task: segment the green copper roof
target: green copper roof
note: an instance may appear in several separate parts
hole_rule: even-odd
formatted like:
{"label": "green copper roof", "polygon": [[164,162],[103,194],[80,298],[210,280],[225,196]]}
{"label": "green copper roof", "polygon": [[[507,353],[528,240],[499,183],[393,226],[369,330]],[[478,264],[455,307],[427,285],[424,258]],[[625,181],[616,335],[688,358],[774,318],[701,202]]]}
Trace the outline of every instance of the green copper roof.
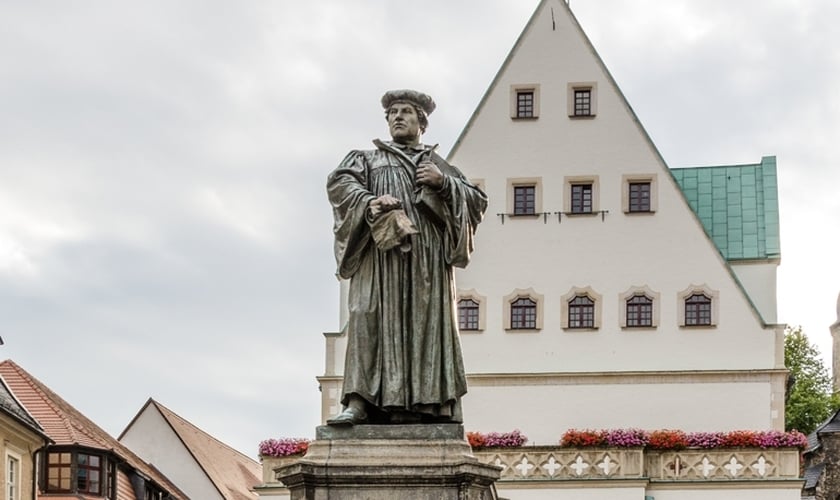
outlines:
{"label": "green copper roof", "polygon": [[779,217],[776,160],[775,156],[766,156],[757,164],[679,168],[670,170],[692,208],[698,216],[707,233],[727,260],[754,259],[770,259],[780,257]]}

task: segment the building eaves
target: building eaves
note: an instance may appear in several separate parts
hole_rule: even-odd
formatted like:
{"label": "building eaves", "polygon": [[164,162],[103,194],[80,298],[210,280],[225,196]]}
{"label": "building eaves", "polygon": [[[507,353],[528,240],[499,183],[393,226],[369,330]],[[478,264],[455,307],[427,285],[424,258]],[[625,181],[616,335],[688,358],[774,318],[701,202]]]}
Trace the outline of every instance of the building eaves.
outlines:
{"label": "building eaves", "polygon": [[44,430],[35,418],[28,412],[24,406],[15,396],[13,391],[0,374],[0,411],[5,413],[25,427],[44,439],[46,441],[50,441],[50,438],[45,434]]}
{"label": "building eaves", "polygon": [[168,491],[178,499],[187,499],[186,495],[166,477],[139,457],[41,382],[11,360],[0,362],[0,373],[33,417],[43,428],[46,435],[57,445],[81,446],[112,453],[119,457],[129,467],[136,470],[163,489]]}
{"label": "building eaves", "polygon": [[813,465],[805,469],[803,476],[805,483],[803,486],[803,489],[808,489],[815,488],[817,485],[825,467],[824,462],[819,464]]}

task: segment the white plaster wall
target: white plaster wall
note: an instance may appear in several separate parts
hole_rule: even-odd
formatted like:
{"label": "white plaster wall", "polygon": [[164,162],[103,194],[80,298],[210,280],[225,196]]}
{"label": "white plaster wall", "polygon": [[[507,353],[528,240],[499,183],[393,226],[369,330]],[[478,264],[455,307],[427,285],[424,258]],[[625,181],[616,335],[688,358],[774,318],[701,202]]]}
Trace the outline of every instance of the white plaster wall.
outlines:
{"label": "white plaster wall", "polygon": [[[764,328],[655,151],[581,37],[553,2],[547,2],[455,151],[452,159],[470,178],[482,178],[491,203],[476,237],[476,250],[469,268],[456,274],[458,289],[473,289],[487,297],[487,331],[462,336],[468,372],[523,372],[718,369],[764,369],[776,366],[774,333]],[[506,218],[503,225],[497,214],[506,212],[507,179],[514,177],[542,177],[543,211],[563,211],[564,176],[598,175],[600,208],[610,212],[604,217],[563,217],[561,224],[553,214],[545,224],[541,218]],[[596,332],[562,331],[559,301],[572,287],[590,286],[603,297],[603,326]],[[644,285],[661,294],[660,327],[653,331],[621,330],[618,322],[619,295],[630,287]],[[517,288],[533,288],[545,297],[544,330],[533,333],[508,333],[503,330],[503,298]],[[678,293],[693,285],[704,285],[719,292],[719,322],[715,329],[678,329]],[[626,215],[622,212],[622,178],[624,174],[656,174],[658,209],[652,216]],[[593,119],[569,120],[566,108],[567,82],[596,81],[598,90],[598,115]],[[518,122],[509,118],[511,84],[540,83],[540,119]],[[556,30],[552,30],[549,7],[555,5]]]}
{"label": "white plaster wall", "polygon": [[514,500],[734,500],[800,500],[800,494],[799,483],[791,482],[790,486],[782,488],[777,486],[771,489],[724,488],[720,487],[699,489],[677,488],[661,489],[657,490],[640,488],[622,488],[618,487],[602,488],[591,487],[587,488],[556,488],[534,487],[530,488],[497,486],[497,490],[500,496]]}
{"label": "white plaster wall", "polygon": [[658,490],[652,489],[648,491],[647,495],[651,496],[653,500],[731,500],[735,499],[742,500],[801,500],[801,482],[791,482],[789,486],[783,488],[765,489],[727,488],[679,489],[664,489]]}
{"label": "white plaster wall", "polygon": [[164,473],[173,483],[191,498],[206,500],[224,500],[163,417],[152,405],[148,405],[121,437],[120,442],[129,448],[144,460],[148,462]]}
{"label": "white plaster wall", "polygon": [[777,280],[776,271],[778,263],[752,262],[732,264],[733,270],[751,298],[766,323],[777,323]]}
{"label": "white plaster wall", "polygon": [[500,486],[497,482],[497,491],[500,497],[508,498],[512,500],[645,500],[645,491],[643,487],[613,487],[598,489],[593,487],[585,488],[554,488],[550,489],[536,487],[532,488],[508,487]]}
{"label": "white plaster wall", "polygon": [[659,384],[561,385],[515,386],[470,386],[470,392],[463,398],[464,416],[467,430],[486,432],[507,432],[519,428],[529,439],[529,444],[542,445],[558,444],[563,433],[569,429],[598,429],[639,428],[648,430],[663,429],[680,429],[688,432],[701,431],[728,431],[740,429],[766,430],[775,428],[769,404],[772,389],[769,383],[695,383],[688,384],[667,383]]}

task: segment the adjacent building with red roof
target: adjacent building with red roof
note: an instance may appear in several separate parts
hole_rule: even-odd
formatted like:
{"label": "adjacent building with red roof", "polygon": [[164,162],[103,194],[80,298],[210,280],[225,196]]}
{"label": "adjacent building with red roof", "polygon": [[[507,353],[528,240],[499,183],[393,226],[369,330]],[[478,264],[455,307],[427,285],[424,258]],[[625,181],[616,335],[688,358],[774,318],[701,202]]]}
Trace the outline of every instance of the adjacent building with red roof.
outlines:
{"label": "adjacent building with red roof", "polygon": [[[0,372],[6,391],[18,405],[3,403],[4,412],[32,431],[29,444],[18,448],[21,461],[24,455],[35,465],[34,470],[21,470],[21,488],[26,481],[36,490],[37,498],[88,500],[104,499],[119,500],[186,500],[190,498],[155,467],[147,463],[127,447],[114,438],[45,385],[11,360],[0,362]],[[0,391],[5,402],[12,401]],[[11,498],[32,498],[30,490],[30,495]]]}

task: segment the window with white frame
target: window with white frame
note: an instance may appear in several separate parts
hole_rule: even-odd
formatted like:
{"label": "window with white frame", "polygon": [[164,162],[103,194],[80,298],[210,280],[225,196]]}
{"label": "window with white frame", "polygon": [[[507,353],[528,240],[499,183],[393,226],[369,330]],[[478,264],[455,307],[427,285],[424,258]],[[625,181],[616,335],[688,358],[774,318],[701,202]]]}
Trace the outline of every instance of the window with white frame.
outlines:
{"label": "window with white frame", "polygon": [[20,500],[21,476],[21,457],[8,451],[7,450],[6,459],[5,490],[6,500]]}

